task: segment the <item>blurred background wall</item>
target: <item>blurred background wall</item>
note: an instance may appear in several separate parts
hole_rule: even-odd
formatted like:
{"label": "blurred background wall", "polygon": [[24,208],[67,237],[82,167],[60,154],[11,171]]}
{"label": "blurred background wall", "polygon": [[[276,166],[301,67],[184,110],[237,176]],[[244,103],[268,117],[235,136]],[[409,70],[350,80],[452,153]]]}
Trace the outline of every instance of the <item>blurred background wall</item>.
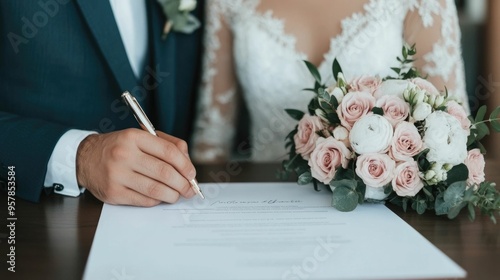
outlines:
{"label": "blurred background wall", "polygon": [[[500,55],[498,51],[500,50],[500,0],[456,0],[462,34],[462,48],[465,68],[466,80],[466,86],[469,97],[469,103],[472,111],[474,112],[482,105],[487,104],[489,111],[496,106],[500,106]],[[485,142],[488,152],[487,157],[492,158],[500,158],[500,136],[498,133],[487,137]]]}

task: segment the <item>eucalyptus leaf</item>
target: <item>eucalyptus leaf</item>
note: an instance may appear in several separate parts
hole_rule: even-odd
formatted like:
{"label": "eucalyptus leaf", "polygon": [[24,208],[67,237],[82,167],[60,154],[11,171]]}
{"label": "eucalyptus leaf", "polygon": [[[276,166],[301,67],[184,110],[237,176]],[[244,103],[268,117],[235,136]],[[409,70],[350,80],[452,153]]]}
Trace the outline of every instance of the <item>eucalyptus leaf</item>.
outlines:
{"label": "eucalyptus leaf", "polygon": [[483,122],[484,123],[477,123],[476,125],[477,133],[476,137],[475,137],[478,142],[480,140],[485,137],[483,136],[489,135],[489,129],[487,125]]}
{"label": "eucalyptus leaf", "polygon": [[490,120],[492,127],[496,132],[500,132],[500,106],[494,109],[490,115]]}
{"label": "eucalyptus leaf", "polygon": [[304,185],[308,184],[312,182],[313,178],[311,174],[312,173],[308,171],[303,173],[298,177],[298,179],[297,183],[300,185]]}
{"label": "eucalyptus leaf", "polygon": [[422,214],[425,213],[425,212],[427,208],[427,204],[425,200],[423,199],[421,199],[417,201],[417,205],[416,210],[418,214]]}
{"label": "eucalyptus leaf", "polygon": [[450,203],[451,207],[453,207],[459,204],[463,201],[463,198],[466,187],[466,182],[464,181],[460,181],[458,182],[452,183],[452,184],[448,186],[444,193],[444,201]]}
{"label": "eucalyptus leaf", "polygon": [[436,197],[435,204],[435,211],[436,215],[444,215],[448,213],[450,207],[450,203],[445,201],[444,199],[444,195],[445,194],[441,193]]}
{"label": "eucalyptus leaf", "polygon": [[332,199],[332,206],[338,210],[344,212],[348,212],[352,211],[356,208],[358,204],[359,196],[356,191],[344,186],[338,186],[333,190]]}
{"label": "eucalyptus leaf", "polygon": [[449,219],[453,219],[458,216],[458,215],[460,212],[467,204],[466,202],[462,202],[458,204],[453,206],[449,209],[449,211],[447,215]]}
{"label": "eucalyptus leaf", "polygon": [[336,188],[338,187],[342,187],[355,191],[357,186],[357,181],[355,180],[344,179],[338,181],[332,180],[330,183],[330,185]]}
{"label": "eucalyptus leaf", "polygon": [[476,124],[477,123],[483,121],[487,110],[487,106],[486,105],[482,105],[478,110],[476,114],[476,116],[474,120]]}
{"label": "eucalyptus leaf", "polygon": [[474,203],[468,203],[468,213],[470,220],[474,221],[475,219],[475,208],[473,204]]}

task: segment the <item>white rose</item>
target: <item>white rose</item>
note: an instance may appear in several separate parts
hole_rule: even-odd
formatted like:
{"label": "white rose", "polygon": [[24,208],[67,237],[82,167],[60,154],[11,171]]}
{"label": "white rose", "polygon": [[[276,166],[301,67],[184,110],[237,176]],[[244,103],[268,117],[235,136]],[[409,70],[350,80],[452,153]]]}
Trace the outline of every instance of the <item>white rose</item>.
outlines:
{"label": "white rose", "polygon": [[427,155],[427,160],[441,164],[447,163],[453,165],[457,165],[464,162],[464,161],[467,156],[467,132],[462,127],[460,123],[456,118],[445,112],[441,111],[435,111],[428,116],[425,120],[425,134],[423,138],[424,144],[426,147],[430,149]]}
{"label": "white rose", "polygon": [[378,99],[385,95],[393,96],[397,96],[398,97],[403,98],[403,94],[406,90],[415,88],[416,86],[412,83],[406,80],[396,80],[390,79],[392,80],[387,80],[381,83],[377,90],[374,92],[374,96]]}
{"label": "white rose", "polygon": [[382,116],[373,114],[365,116],[356,122],[351,130],[349,138],[352,147],[355,152],[359,154],[372,153],[385,153],[389,147],[393,136],[393,128],[390,122]]}
{"label": "white rose", "polygon": [[420,121],[424,120],[424,119],[432,113],[432,106],[427,103],[421,102],[423,103],[420,103],[416,106],[415,107],[412,115],[415,120]]}
{"label": "white rose", "polygon": [[196,8],[197,2],[196,0],[181,0],[179,6],[179,10],[181,11],[190,12],[194,10]]}
{"label": "white rose", "polygon": [[333,137],[338,140],[340,141],[344,140],[348,138],[349,134],[348,130],[345,127],[341,126],[337,126],[333,131]]}

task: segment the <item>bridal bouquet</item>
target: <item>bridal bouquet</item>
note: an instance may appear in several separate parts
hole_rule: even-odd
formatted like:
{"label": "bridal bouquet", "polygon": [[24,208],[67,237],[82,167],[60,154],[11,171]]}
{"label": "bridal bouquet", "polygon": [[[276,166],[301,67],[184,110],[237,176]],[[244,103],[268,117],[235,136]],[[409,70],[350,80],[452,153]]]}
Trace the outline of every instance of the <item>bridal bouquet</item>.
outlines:
{"label": "bridal bouquet", "polygon": [[315,92],[316,96],[309,103],[307,113],[287,108],[287,113],[299,122],[295,129],[286,137],[286,147],[290,150],[288,159],[283,162],[284,174],[295,172],[298,176],[298,184],[322,183],[330,186],[333,192],[332,206],[341,211],[351,211],[365,201],[388,201],[400,205],[406,211],[409,206],[420,214],[432,209],[438,215],[446,214],[450,219],[456,217],[463,207],[467,207],[470,219],[475,219],[475,209],[478,208],[495,222],[495,216],[500,210],[500,196],[494,183],[485,181],[484,166],[484,148],[480,141],[489,131],[488,122],[495,131],[500,132],[499,107],[485,120],[486,107],[481,107],[474,118],[468,115],[459,102],[448,96],[447,91],[440,92],[429,82],[420,76],[419,72],[411,66],[412,57],[417,52],[414,47],[403,47],[402,56],[397,58],[402,66],[393,69],[398,76],[382,79],[375,76],[363,76],[346,82],[338,61],[334,61],[332,68],[336,83],[328,86],[323,84],[318,70],[309,62],[305,62],[315,81],[314,88],[306,89]]}

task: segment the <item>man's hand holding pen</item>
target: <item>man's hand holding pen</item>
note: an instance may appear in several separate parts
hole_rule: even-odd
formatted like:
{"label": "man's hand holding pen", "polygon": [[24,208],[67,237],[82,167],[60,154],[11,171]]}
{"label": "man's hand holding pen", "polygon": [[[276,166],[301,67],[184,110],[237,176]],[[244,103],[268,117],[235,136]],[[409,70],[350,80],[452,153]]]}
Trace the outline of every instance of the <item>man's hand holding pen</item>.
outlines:
{"label": "man's hand holding pen", "polygon": [[112,204],[122,204],[140,206],[153,206],[162,202],[173,203],[181,197],[190,198],[197,194],[204,199],[203,195],[196,181],[196,171],[190,160],[187,143],[183,140],[161,132],[157,132],[137,101],[130,93],[126,92],[122,96],[125,102],[130,108],[143,130],[129,129],[101,135],[91,135],[82,141],[77,152],[76,169],[78,184],[86,188],[98,198],[104,202]]}
{"label": "man's hand holding pen", "polygon": [[189,199],[196,194],[190,183],[196,176],[196,171],[189,158],[187,146],[185,141],[161,132],[157,132],[158,137],[140,129],[127,129],[120,131],[104,134],[96,134],[88,136],[79,146],[77,156],[77,177],[79,185],[85,187],[95,196],[104,202],[112,204],[122,204],[140,206],[153,206],[163,202],[174,203],[182,196]]}

